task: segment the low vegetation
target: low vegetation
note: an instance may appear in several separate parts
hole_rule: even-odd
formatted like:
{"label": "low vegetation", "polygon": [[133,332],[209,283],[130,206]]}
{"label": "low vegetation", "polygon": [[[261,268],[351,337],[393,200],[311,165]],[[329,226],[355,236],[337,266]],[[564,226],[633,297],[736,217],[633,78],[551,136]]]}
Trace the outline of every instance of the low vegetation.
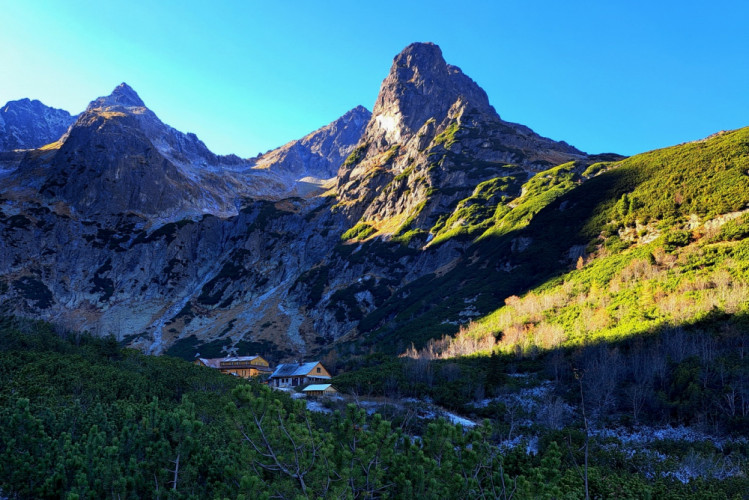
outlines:
{"label": "low vegetation", "polygon": [[582,434],[550,434],[537,444],[537,452],[528,454],[523,447],[500,448],[495,428],[489,422],[469,430],[440,420],[425,424],[418,436],[406,434],[403,427],[351,405],[343,411],[325,415],[309,413],[301,402],[253,382],[247,382],[170,357],[148,357],[131,350],[121,350],[113,338],[97,339],[32,322],[5,317],[0,328],[0,444],[0,490],[3,496],[14,498],[64,497],[69,498],[277,498],[341,497],[354,498],[474,498],[484,496],[504,498],[582,498],[586,493],[595,498],[633,498],[645,496],[669,499],[684,498],[734,498],[747,490],[745,477],[718,480],[707,477],[686,484],[661,473],[651,478],[634,472],[637,461],[601,448],[590,449],[590,463],[583,466]]}
{"label": "low vegetation", "polygon": [[353,227],[342,234],[341,239],[345,241],[348,240],[361,240],[365,239],[375,233],[376,229],[372,225],[365,222],[359,222]]}
{"label": "low vegetation", "polygon": [[432,245],[435,245],[452,238],[461,237],[475,238],[493,225],[494,219],[500,218],[510,211],[508,202],[518,195],[520,191],[520,184],[516,178],[511,176],[504,176],[491,179],[478,184],[471,196],[460,201],[452,213],[444,215],[430,231],[435,235]]}
{"label": "low vegetation", "polygon": [[[689,287],[686,281],[712,279],[697,268],[706,267],[717,273],[728,272],[735,284],[730,293],[740,299],[746,276],[733,270],[731,262],[746,259],[741,238],[747,231],[745,212],[749,203],[749,128],[727,133],[699,142],[672,147],[617,161],[600,163],[585,168],[572,162],[537,174],[523,185],[520,197],[498,205],[490,218],[492,203],[482,203],[480,191],[460,205],[451,224],[439,220],[433,245],[463,234],[474,240],[465,251],[465,261],[444,274],[422,277],[397,290],[382,308],[364,317],[359,325],[365,336],[361,346],[382,345],[402,353],[412,341],[419,348],[431,339],[455,335],[461,326],[455,319],[462,310],[481,317],[492,313],[511,296],[546,295],[546,290],[568,282],[573,297],[590,292],[590,281],[607,288],[614,275],[634,260],[643,259],[669,277],[671,284],[662,286],[650,278],[611,292],[610,298],[625,302],[621,305],[592,301],[567,307],[564,311],[548,309],[549,317],[519,323],[550,326],[543,335],[554,339],[540,342],[546,346],[586,339],[597,323],[582,325],[595,310],[599,322],[608,319],[610,325],[600,330],[603,337],[636,334],[665,323],[698,318],[712,305],[711,291],[672,290],[673,286]],[[654,285],[650,298],[659,303],[655,311],[627,306],[628,297],[640,297],[643,287]],[[506,332],[504,343],[512,349],[512,332]],[[608,294],[593,289],[593,295],[607,301]],[[503,327],[492,328],[495,336]],[[565,334],[556,335],[561,326]]]}
{"label": "low vegetation", "polygon": [[483,318],[464,327],[454,339],[457,344],[472,338],[481,347],[478,351],[525,352],[562,346],[583,345],[603,341],[612,341],[652,332],[660,328],[694,323],[717,313],[731,315],[749,313],[749,239],[732,242],[706,243],[700,240],[684,247],[674,248],[665,235],[652,243],[612,255],[599,256],[587,264],[583,256],[578,257],[578,269],[552,280],[521,297],[511,296],[506,299],[504,306]]}

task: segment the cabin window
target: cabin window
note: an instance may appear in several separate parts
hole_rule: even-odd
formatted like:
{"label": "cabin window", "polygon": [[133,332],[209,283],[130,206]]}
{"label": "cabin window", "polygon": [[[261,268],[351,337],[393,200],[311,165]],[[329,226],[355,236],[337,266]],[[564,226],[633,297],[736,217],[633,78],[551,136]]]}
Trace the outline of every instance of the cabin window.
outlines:
{"label": "cabin window", "polygon": [[317,373],[321,373],[321,368],[319,367],[317,367],[316,370]]}

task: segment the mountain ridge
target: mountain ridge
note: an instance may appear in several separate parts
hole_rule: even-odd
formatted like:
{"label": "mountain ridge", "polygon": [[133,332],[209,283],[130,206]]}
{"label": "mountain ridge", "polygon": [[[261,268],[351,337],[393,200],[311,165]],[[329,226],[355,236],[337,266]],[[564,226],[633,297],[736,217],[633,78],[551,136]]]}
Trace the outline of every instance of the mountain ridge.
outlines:
{"label": "mountain ridge", "polygon": [[347,112],[338,119],[298,140],[293,141],[252,159],[253,168],[262,169],[272,168],[275,172],[281,171],[296,179],[311,178],[322,180],[336,177],[340,165],[352,151],[372,113],[364,107],[360,105]]}
{"label": "mountain ridge", "polygon": [[[192,133],[185,134],[165,124],[147,107],[132,88],[123,82],[108,95],[93,100],[57,141],[45,147],[44,153],[20,154],[6,158],[6,167],[12,171],[8,177],[19,191],[30,187],[48,198],[63,200],[75,210],[111,216],[129,211],[151,217],[155,216],[166,221],[210,213],[221,216],[236,215],[238,206],[243,198],[280,198],[297,195],[306,196],[321,189],[314,178],[318,174],[327,175],[331,165],[339,160],[331,148],[317,153],[315,168],[310,172],[291,172],[280,167],[273,169],[256,169],[254,160],[243,160],[235,155],[219,156],[214,154]],[[333,127],[334,123],[309,135],[322,142],[329,141],[345,151],[352,132],[343,127],[340,131]],[[350,122],[362,111],[357,109]],[[312,183],[302,177],[311,177]]]}
{"label": "mountain ridge", "polygon": [[[580,224],[621,190],[589,190],[616,176],[623,157],[616,155],[588,155],[565,143],[538,136],[527,127],[502,121],[477,83],[446,62],[434,44],[412,44],[395,58],[371,114],[357,107],[332,124],[257,158],[216,157],[193,135],[179,133],[162,123],[126,85],[116,88],[114,94],[92,102],[61,142],[41,150],[0,154],[0,181],[7,185],[0,201],[0,223],[5,239],[0,245],[0,295],[10,313],[39,316],[78,329],[115,333],[120,340],[154,354],[167,353],[187,357],[260,352],[275,360],[335,351],[347,356],[371,349],[402,353],[412,341],[421,346],[431,338],[455,334],[462,324],[495,310],[498,303],[575,266],[578,257],[589,258],[597,234],[583,233]],[[152,187],[172,180],[181,186],[176,200]],[[346,154],[330,191],[320,182]],[[554,220],[554,226],[539,228],[541,220]],[[592,225],[601,233],[610,220]],[[137,190],[147,178],[150,191]]]}
{"label": "mountain ridge", "polygon": [[0,151],[8,151],[18,149],[32,149],[44,146],[58,139],[74,121],[76,117],[70,115],[67,111],[46,106],[38,100],[32,100],[26,98],[7,102],[0,110]]}
{"label": "mountain ridge", "polygon": [[425,231],[457,201],[468,196],[479,183],[499,175],[514,176],[519,183],[533,172],[575,159],[584,159],[587,155],[565,143],[542,138],[526,127],[502,121],[491,105],[485,92],[458,68],[446,63],[438,46],[430,43],[413,43],[394,58],[389,74],[382,83],[372,117],[354,154],[342,165],[337,184],[339,202],[352,221],[377,227],[377,233],[398,235],[412,230]]}

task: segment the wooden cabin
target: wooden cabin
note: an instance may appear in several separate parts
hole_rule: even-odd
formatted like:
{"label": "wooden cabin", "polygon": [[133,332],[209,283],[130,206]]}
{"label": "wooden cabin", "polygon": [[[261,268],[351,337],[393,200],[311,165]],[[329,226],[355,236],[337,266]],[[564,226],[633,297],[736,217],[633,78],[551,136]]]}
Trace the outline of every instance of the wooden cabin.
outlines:
{"label": "wooden cabin", "polygon": [[311,383],[326,382],[331,379],[331,375],[323,366],[319,361],[315,361],[304,363],[290,363],[280,364],[271,375],[268,381],[269,385],[273,387],[296,387]]}
{"label": "wooden cabin", "polygon": [[314,396],[318,397],[337,393],[337,390],[330,384],[311,384],[301,391],[308,396]]}
{"label": "wooden cabin", "polygon": [[253,356],[228,357],[222,358],[197,358],[194,363],[200,365],[220,370],[221,372],[244,378],[248,378],[271,373],[271,370],[267,361],[260,356],[257,355]]}

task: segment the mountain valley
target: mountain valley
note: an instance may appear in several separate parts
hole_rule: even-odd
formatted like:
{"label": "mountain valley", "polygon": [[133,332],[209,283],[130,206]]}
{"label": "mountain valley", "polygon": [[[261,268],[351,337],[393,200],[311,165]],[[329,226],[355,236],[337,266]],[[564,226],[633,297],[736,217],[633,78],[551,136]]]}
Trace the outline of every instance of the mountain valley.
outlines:
{"label": "mountain valley", "polygon": [[[376,498],[583,498],[746,498],[749,404],[749,127],[628,157],[610,152],[590,154],[501,118],[478,83],[447,62],[435,43],[412,43],[395,57],[371,111],[360,105],[308,135],[253,158],[213,154],[198,137],[165,125],[125,82],[75,116],[27,99],[9,102],[0,111],[0,269],[0,488],[0,498],[32,498],[64,491],[91,497],[143,497],[170,490],[169,498],[330,496]],[[318,359],[331,371],[341,396],[307,405],[256,381],[237,380],[179,360],[256,354],[275,363]],[[459,425],[434,418],[440,413]]]}

